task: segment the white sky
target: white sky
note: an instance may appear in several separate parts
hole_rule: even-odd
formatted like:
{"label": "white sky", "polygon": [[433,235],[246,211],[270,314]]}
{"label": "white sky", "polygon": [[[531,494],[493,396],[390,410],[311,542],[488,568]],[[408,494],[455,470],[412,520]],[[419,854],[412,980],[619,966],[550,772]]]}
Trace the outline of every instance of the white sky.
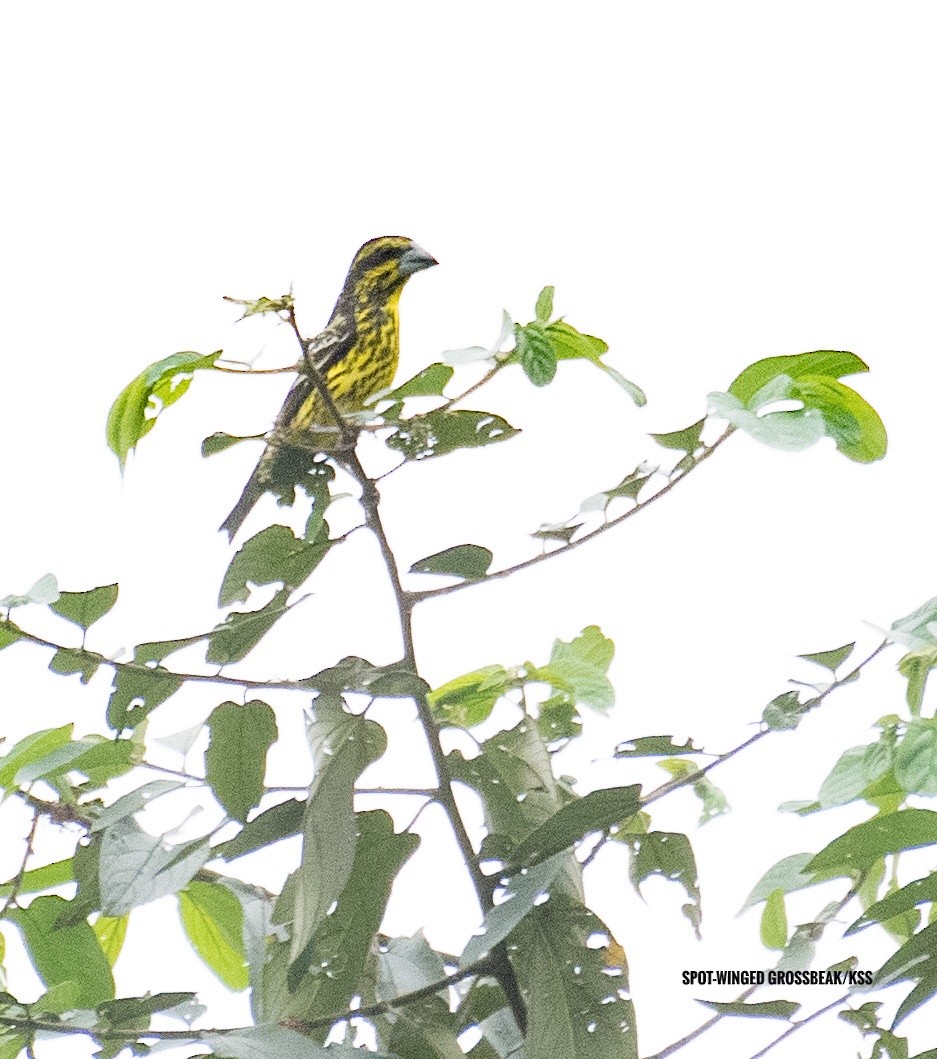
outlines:
{"label": "white sky", "polygon": [[[27,4],[5,11],[0,73],[5,108],[2,223],[4,503],[0,595],[23,590],[48,569],[71,591],[119,580],[122,601],[89,640],[102,651],[204,630],[217,621],[216,590],[232,551],[216,531],[256,457],[248,446],[202,461],[197,446],[211,432],[256,433],[271,423],[288,381],[202,376],[145,441],[123,482],[102,435],[110,401],[143,366],[179,349],[216,350],[276,367],[296,356],[286,329],[262,320],[238,325],[221,296],[278,295],[292,284],[307,333],[324,324],[354,249],[375,234],[407,234],[431,251],[441,266],[415,278],[403,298],[402,380],[449,349],[494,340],[503,308],[526,321],[541,285],[555,283],[557,311],[611,343],[610,362],[649,393],[641,412],[590,366],[562,364],[554,385],[541,391],[506,373],[476,402],[525,430],[508,444],[405,469],[385,484],[386,521],[403,564],[466,540],[492,547],[499,566],[529,554],[529,531],[572,514],[582,500],[658,454],[644,434],[687,426],[742,367],[761,356],[826,348],[854,350],[873,371],[850,380],[881,412],[891,436],[888,459],[870,467],[848,463],[828,441],[803,454],[780,454],[737,437],[665,501],[586,548],[515,578],[428,604],[417,613],[418,656],[428,680],[438,683],[482,664],[546,660],[554,637],[569,639],[593,622],[616,642],[616,711],[592,726],[586,762],[625,737],[668,732],[722,751],[740,740],[789,676],[816,677],[791,657],[854,640],[871,649],[876,632],[935,593],[930,538],[937,224],[933,5],[811,2],[775,4],[371,4]],[[757,938],[757,912],[732,918],[757,877],[780,856],[820,846],[865,815],[851,808],[800,820],[773,811],[782,800],[811,797],[843,748],[872,739],[875,718],[903,708],[895,653],[792,734],[774,736],[714,775],[734,811],[696,832],[697,803],[685,793],[653,807],[655,827],[690,832],[701,868],[704,943],[697,943],[679,913],[682,891],[648,883],[646,906],[629,889],[624,855],[609,855],[591,896],[629,954],[643,1053],[656,1051],[706,1018],[692,997],[730,998],[680,985],[683,968],[772,966]],[[242,665],[249,676],[307,673],[349,652],[388,662],[398,648],[375,549],[361,534],[323,565],[314,596]],[[9,736],[75,719],[80,731],[102,731],[108,676],[88,686],[46,676],[40,652],[20,647],[2,658]],[[424,845],[407,878],[432,865],[434,891],[394,906],[392,927],[457,948],[474,925],[453,915],[466,889],[427,813]],[[204,987],[215,1025],[245,1016],[197,965],[153,949],[143,916],[175,917],[172,905],[138,913],[117,971],[122,992]],[[781,1024],[732,1022],[682,1054],[748,1055],[780,1032]],[[779,1059],[810,1047],[851,1055],[860,1044],[853,1029],[826,1019],[776,1050]],[[196,724],[219,699],[183,692],[153,716],[154,735]],[[605,763],[585,767],[587,785],[661,780],[651,767],[632,774]],[[16,871],[22,819],[5,812],[4,878]],[[271,697],[287,735],[299,734],[296,699]],[[934,1044],[921,1011],[905,1024],[916,1051]],[[830,949],[823,966],[854,951],[872,969],[878,956],[855,945]],[[816,890],[794,904],[793,923],[820,910]],[[834,994],[780,990],[815,1007]]]}

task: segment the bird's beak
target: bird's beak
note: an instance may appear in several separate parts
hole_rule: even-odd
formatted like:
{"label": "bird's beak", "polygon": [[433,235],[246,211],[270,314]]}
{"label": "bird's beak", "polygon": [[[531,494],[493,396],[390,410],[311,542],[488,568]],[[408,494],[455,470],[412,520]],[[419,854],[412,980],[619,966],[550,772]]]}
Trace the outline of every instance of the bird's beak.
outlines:
{"label": "bird's beak", "polygon": [[434,257],[414,243],[410,248],[406,250],[400,258],[399,269],[402,274],[408,276],[421,270],[435,266],[439,263]]}

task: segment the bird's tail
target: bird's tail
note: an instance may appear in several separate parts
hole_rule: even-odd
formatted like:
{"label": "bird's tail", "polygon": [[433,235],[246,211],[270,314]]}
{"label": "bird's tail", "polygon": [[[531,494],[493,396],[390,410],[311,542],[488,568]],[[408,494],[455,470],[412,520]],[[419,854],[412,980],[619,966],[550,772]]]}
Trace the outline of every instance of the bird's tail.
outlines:
{"label": "bird's tail", "polygon": [[239,499],[218,530],[227,532],[230,541],[232,540],[255,505],[266,490],[264,482],[263,460],[260,461],[250,477]]}

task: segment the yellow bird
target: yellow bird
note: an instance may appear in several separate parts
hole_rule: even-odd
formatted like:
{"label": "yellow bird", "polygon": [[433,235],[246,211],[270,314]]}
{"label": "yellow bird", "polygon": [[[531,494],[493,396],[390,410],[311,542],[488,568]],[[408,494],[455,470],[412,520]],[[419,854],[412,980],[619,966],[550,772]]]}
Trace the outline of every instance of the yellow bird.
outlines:
{"label": "yellow bird", "polygon": [[[361,410],[369,397],[392,383],[399,360],[399,297],[406,282],[412,274],[439,263],[408,237],[384,236],[366,242],[356,253],[326,328],[307,344],[306,363],[312,363],[324,381],[339,413]],[[266,448],[234,508],[220,527],[232,539],[260,497],[267,491],[290,492],[297,480],[295,465],[310,467],[314,454],[337,447],[337,432],[316,433],[315,426],[339,427],[309,372],[301,370],[279,413]]]}

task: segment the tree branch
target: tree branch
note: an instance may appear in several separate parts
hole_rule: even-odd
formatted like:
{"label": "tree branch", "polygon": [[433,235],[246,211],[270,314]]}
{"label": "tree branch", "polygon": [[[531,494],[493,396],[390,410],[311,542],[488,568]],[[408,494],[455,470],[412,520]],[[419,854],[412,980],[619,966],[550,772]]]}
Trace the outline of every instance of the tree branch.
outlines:
{"label": "tree branch", "polygon": [[493,580],[507,577],[546,561],[568,553],[633,517],[672,490],[695,469],[713,454],[736,430],[730,425],[710,446],[704,446],[703,450],[690,466],[672,476],[668,483],[656,492],[615,518],[611,519],[575,540],[553,551],[539,554],[508,567],[487,574],[482,578],[467,580],[438,588],[419,591],[410,594],[417,603],[447,595],[469,588],[485,584]]}

